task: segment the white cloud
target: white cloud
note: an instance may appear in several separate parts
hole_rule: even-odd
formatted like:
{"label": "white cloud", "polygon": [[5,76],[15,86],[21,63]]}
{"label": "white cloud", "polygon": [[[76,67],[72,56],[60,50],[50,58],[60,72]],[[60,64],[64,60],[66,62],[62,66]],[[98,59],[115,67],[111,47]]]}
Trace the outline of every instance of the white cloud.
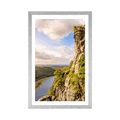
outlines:
{"label": "white cloud", "polygon": [[62,45],[56,46],[52,46],[43,44],[39,44],[39,46],[37,43],[35,52],[36,54],[35,53],[36,59],[36,64],[69,64],[70,61],[73,57],[73,47],[69,46]]}
{"label": "white cloud", "polygon": [[45,20],[47,19],[43,20],[39,19],[41,20],[36,20],[36,26],[35,24],[36,29],[40,32],[42,32],[47,35],[50,39],[54,40],[58,40],[61,39],[67,35],[73,30],[73,26],[77,25],[84,24],[84,21],[82,20],[69,19],[65,20],[63,19],[59,20],[61,19],[55,20],[53,19],[49,20],[51,19],[47,20]]}

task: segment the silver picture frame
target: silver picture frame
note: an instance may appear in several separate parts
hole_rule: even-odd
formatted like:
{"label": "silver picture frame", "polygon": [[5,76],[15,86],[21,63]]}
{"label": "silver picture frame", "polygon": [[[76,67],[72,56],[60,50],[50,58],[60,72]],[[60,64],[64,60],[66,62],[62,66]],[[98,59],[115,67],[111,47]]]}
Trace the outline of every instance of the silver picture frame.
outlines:
{"label": "silver picture frame", "polygon": [[[85,109],[92,108],[92,11],[28,11],[28,108],[37,109],[49,109],[53,108],[58,109]],[[32,53],[32,16],[34,15],[74,15],[72,16],[77,15],[88,15],[88,41],[89,57],[88,55],[89,61],[89,78],[88,85],[89,87],[88,92],[89,90],[88,95],[88,105],[33,105],[32,102],[32,56],[33,58]]]}

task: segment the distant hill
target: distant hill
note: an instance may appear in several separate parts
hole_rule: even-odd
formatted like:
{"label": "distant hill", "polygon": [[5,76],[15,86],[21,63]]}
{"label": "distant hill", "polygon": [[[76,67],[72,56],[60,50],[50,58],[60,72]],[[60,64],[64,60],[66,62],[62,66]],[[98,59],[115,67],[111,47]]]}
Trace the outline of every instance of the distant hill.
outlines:
{"label": "distant hill", "polygon": [[52,76],[54,75],[54,71],[55,71],[53,68],[49,67],[35,66],[35,81],[39,80],[39,79],[47,77]]}
{"label": "distant hill", "polygon": [[66,66],[64,65],[38,65],[40,66],[35,66],[35,81],[37,81],[37,80],[47,77],[55,75],[54,74],[55,69],[60,68],[62,68]]}

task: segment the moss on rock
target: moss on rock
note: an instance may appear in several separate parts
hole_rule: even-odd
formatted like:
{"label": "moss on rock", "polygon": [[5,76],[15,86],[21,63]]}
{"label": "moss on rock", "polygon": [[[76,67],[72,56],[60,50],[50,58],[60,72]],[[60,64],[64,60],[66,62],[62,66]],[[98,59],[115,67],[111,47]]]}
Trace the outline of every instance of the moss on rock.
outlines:
{"label": "moss on rock", "polygon": [[79,71],[79,75],[80,79],[85,79],[85,54],[82,54],[79,61],[80,66]]}

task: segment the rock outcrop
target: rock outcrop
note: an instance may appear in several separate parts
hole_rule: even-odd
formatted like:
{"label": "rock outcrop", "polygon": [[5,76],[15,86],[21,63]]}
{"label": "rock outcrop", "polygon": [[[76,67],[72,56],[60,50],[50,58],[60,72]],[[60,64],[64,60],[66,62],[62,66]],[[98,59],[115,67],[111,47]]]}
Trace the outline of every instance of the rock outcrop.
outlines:
{"label": "rock outcrop", "polygon": [[42,101],[84,101],[85,99],[85,26],[81,25],[79,26],[74,26],[74,31],[75,49],[75,56],[73,60],[71,61],[70,65],[61,69],[57,69],[54,74],[55,75],[55,79],[53,84],[48,93],[49,94],[40,99]]}

